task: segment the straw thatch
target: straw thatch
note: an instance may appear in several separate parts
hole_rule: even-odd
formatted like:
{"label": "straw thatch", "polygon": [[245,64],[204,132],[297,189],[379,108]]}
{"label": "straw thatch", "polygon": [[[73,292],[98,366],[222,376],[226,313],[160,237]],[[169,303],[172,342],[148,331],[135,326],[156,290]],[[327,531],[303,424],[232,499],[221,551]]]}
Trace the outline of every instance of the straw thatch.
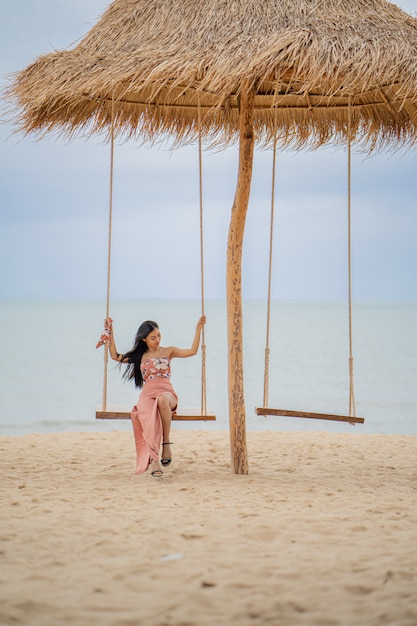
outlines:
{"label": "straw thatch", "polygon": [[15,76],[7,95],[19,110],[18,125],[27,132],[56,132],[69,136],[79,131],[88,135],[109,128],[113,97],[116,133],[122,136],[152,140],[171,133],[181,142],[194,139],[198,129],[198,101],[200,105],[203,137],[213,142],[226,143],[237,139],[239,96],[245,80],[256,87],[254,126],[258,143],[268,143],[277,128],[281,145],[317,145],[346,138],[349,98],[351,104],[353,137],[369,148],[385,145],[413,145],[417,134],[417,21],[386,0],[115,0],[88,34],[71,51],[60,51],[42,56]]}

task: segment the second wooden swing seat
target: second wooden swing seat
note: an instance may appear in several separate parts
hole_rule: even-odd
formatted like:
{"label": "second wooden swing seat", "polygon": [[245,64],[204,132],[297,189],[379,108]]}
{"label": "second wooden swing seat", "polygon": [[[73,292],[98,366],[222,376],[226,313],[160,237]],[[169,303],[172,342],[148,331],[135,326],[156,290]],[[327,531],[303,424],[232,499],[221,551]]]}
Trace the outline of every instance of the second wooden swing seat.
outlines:
{"label": "second wooden swing seat", "polygon": [[353,424],[358,423],[362,424],[365,420],[361,417],[341,415],[337,414],[317,413],[283,409],[277,409],[265,407],[257,407],[255,410],[257,415],[262,416],[270,416],[291,417],[300,418],[317,419],[333,421],[346,422]]}
{"label": "second wooden swing seat", "polygon": [[264,374],[264,386],[263,407],[255,407],[255,413],[259,416],[272,416],[314,419],[352,423],[352,425],[364,423],[364,418],[356,416],[356,410],[354,394],[353,369],[352,330],[352,300],[351,277],[351,155],[351,108],[349,99],[348,122],[348,235],[348,289],[349,311],[349,345],[350,349],[349,360],[350,393],[349,402],[349,415],[345,415],[273,408],[268,406],[269,368],[269,362],[270,350],[269,346],[272,270],[272,261],[273,239],[275,192],[276,154],[277,143],[276,134],[274,140],[272,174],[271,209],[270,216],[269,261],[266,337]]}
{"label": "second wooden swing seat", "polygon": [[[212,413],[208,413],[206,407],[206,355],[204,326],[202,332],[201,361],[201,408],[181,408],[180,412],[174,411],[172,417],[173,421],[216,421],[216,416]],[[107,279],[106,319],[110,316],[110,285],[111,263],[112,222],[113,206],[113,181],[114,159],[114,102],[112,99],[112,117],[111,132],[110,177],[108,244]],[[96,409],[96,419],[107,419],[112,420],[131,419],[131,410],[125,407],[112,407],[107,405],[107,384],[108,362],[108,349],[104,345],[104,376],[102,405]],[[200,245],[201,285],[201,314],[205,315],[204,276],[204,244],[203,221],[202,166],[202,142],[200,131],[199,136],[199,186],[200,208]],[[200,105],[198,109],[199,126],[201,127],[200,110]]]}

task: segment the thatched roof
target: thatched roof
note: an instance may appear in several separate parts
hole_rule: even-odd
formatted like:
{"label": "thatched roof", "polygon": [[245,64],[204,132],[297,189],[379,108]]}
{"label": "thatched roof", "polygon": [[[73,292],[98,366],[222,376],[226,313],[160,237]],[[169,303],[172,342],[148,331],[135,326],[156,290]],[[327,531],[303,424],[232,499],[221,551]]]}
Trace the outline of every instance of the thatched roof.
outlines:
{"label": "thatched roof", "polygon": [[255,127],[258,141],[268,143],[277,128],[282,145],[320,144],[346,137],[349,98],[351,103],[353,135],[369,147],[377,145],[411,145],[417,138],[417,21],[386,0],[115,0],[97,23],[73,49],[44,55],[15,76],[7,95],[18,110],[15,120],[24,131],[41,133],[51,131],[70,136],[76,132],[94,133],[110,125],[113,97],[116,133],[153,140],[168,132],[185,141],[196,137],[199,100],[204,136],[212,141],[227,143],[235,139],[238,131],[239,93],[250,84],[256,88],[255,109]]}

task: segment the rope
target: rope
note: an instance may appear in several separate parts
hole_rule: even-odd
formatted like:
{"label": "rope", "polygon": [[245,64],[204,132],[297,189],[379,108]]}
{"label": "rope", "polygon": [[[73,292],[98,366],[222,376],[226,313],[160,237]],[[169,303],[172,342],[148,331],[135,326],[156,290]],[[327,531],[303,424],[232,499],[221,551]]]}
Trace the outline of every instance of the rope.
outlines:
{"label": "rope", "polygon": [[[107,267],[106,318],[110,316],[110,301],[111,267],[112,229],[113,213],[113,188],[114,166],[114,100],[112,95],[111,108],[111,130],[110,153],[110,173],[109,196],[109,213],[108,236]],[[199,138],[198,142],[199,154],[199,189],[200,221],[200,263],[201,285],[201,315],[205,315],[205,294],[204,271],[204,235],[203,212],[203,186],[202,163],[202,148],[201,115],[200,96],[198,96],[198,132]],[[201,415],[207,415],[206,370],[206,355],[205,332],[203,326],[202,333],[202,341],[201,352],[202,356],[201,373]],[[108,375],[108,350],[104,349],[104,356],[103,396],[102,401],[102,411],[106,411],[107,403]]]}
{"label": "rope", "polygon": [[273,242],[274,224],[275,202],[276,159],[276,152],[277,144],[276,125],[277,109],[275,106],[274,115],[274,133],[273,152],[272,173],[271,196],[270,224],[269,247],[268,289],[267,298],[267,313],[266,334],[265,353],[264,376],[264,383],[263,406],[268,407],[269,383],[269,368],[270,350],[269,346],[270,338],[270,326],[271,294],[272,277],[273,255]]}
{"label": "rope", "polygon": [[[110,153],[110,166],[109,189],[109,213],[108,236],[107,265],[107,282],[106,305],[106,318],[110,317],[110,295],[111,273],[111,257],[112,235],[113,203],[113,183],[114,161],[114,100],[112,94],[111,107],[111,130]],[[108,372],[108,350],[106,344],[104,347],[104,368],[103,387],[102,410],[106,412],[107,402]]]}
{"label": "rope", "polygon": [[[205,315],[205,302],[204,261],[204,248],[203,191],[203,179],[202,156],[202,141],[201,118],[201,111],[200,94],[198,94],[198,140],[199,162],[199,203],[200,225],[200,264],[201,286],[201,315]],[[201,355],[202,359],[201,366],[201,415],[207,414],[206,383],[206,355],[205,330],[203,325],[202,332],[202,336]]]}
{"label": "rope", "polygon": [[351,98],[349,95],[348,108],[348,290],[349,312],[349,390],[349,415],[356,417],[356,409],[354,391],[354,373],[353,350],[352,316],[352,282],[351,259]]}

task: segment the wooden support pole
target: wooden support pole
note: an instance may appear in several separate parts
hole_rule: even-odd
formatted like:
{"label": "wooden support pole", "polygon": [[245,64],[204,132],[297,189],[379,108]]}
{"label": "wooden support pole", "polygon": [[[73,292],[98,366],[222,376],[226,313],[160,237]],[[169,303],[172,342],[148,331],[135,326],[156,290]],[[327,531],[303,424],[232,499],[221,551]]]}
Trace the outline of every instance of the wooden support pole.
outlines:
{"label": "wooden support pole", "polygon": [[240,119],[239,166],[236,191],[232,209],[228,237],[226,285],[228,341],[228,383],[230,438],[232,465],[232,470],[238,474],[248,474],[248,464],[246,434],[246,425],[243,372],[243,337],[242,314],[242,279],[241,266],[245,223],[249,200],[252,175],[254,147],[254,131],[253,122],[255,89],[247,83],[242,85],[239,114]]}

